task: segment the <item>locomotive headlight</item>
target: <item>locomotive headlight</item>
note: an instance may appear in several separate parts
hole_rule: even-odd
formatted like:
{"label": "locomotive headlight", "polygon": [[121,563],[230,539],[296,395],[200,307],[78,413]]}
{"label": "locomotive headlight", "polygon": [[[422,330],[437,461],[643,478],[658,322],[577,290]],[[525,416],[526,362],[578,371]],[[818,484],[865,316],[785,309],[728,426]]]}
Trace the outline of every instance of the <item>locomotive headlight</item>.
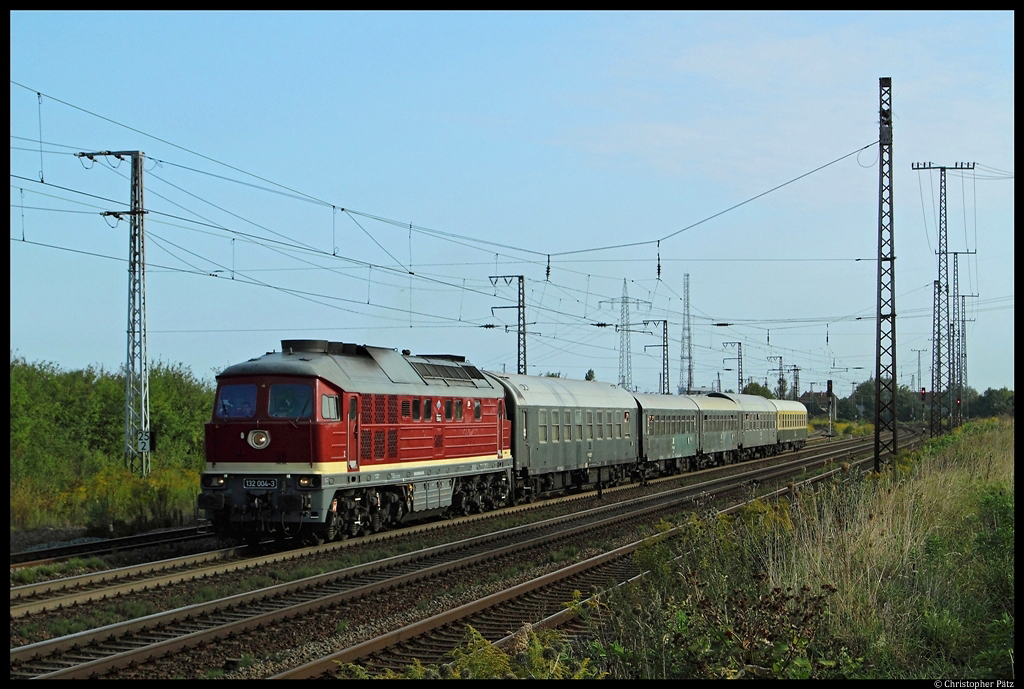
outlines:
{"label": "locomotive headlight", "polygon": [[314,475],[312,476],[302,476],[298,478],[298,487],[301,489],[318,488],[320,485],[320,475]]}
{"label": "locomotive headlight", "polygon": [[261,450],[267,447],[270,442],[270,435],[268,431],[264,430],[253,430],[249,432],[247,439],[248,444],[255,449]]}
{"label": "locomotive headlight", "polygon": [[206,474],[202,476],[201,482],[204,487],[215,488],[220,488],[224,486],[225,482],[225,478],[222,476],[217,476],[209,474]]}

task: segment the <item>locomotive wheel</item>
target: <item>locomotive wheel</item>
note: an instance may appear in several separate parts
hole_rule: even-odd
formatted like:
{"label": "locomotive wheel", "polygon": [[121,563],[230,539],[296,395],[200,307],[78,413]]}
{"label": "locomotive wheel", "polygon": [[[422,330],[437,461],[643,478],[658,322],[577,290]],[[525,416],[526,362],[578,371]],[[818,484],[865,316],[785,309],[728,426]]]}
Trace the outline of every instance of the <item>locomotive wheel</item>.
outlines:
{"label": "locomotive wheel", "polygon": [[244,537],[244,542],[249,546],[254,548],[259,545],[262,539],[260,532],[247,532]]}
{"label": "locomotive wheel", "polygon": [[326,522],[326,529],[324,533],[325,540],[329,542],[333,541],[338,535],[338,524],[339,520],[336,512],[329,512]]}

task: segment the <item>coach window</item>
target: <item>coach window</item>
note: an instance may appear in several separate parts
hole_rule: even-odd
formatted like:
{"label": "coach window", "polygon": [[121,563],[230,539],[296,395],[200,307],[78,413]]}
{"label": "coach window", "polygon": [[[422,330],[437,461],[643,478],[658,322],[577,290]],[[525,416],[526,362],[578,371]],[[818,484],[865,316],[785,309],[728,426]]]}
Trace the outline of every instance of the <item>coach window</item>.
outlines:
{"label": "coach window", "polygon": [[538,438],[539,442],[543,443],[547,442],[547,410],[538,410]]}
{"label": "coach window", "polygon": [[603,411],[596,411],[596,439],[603,439]]}
{"label": "coach window", "polygon": [[560,414],[559,410],[551,410],[551,438],[552,442],[560,442]]}
{"label": "coach window", "polygon": [[338,397],[334,395],[322,395],[321,408],[321,415],[324,420],[340,420],[339,403]]}
{"label": "coach window", "polygon": [[412,401],[412,421],[419,421],[421,417],[421,400],[418,398],[414,398]]}
{"label": "coach window", "polygon": [[457,399],[455,406],[455,418],[457,421],[461,421],[463,417],[463,399]]}
{"label": "coach window", "polygon": [[576,434],[576,438],[579,442],[583,439],[582,412],[581,410],[576,410],[575,413]]}
{"label": "coach window", "polygon": [[563,410],[563,440],[566,442],[572,442],[572,427],[571,423],[572,419],[572,414],[571,410]]}
{"label": "coach window", "polygon": [[474,412],[474,419],[478,421],[481,420],[481,404],[480,400],[473,400]]}
{"label": "coach window", "polygon": [[616,432],[616,438],[622,438],[622,421],[621,423],[622,416],[621,412],[617,411],[615,420],[616,420],[615,428]]}
{"label": "coach window", "polygon": [[593,428],[593,410],[586,410],[586,429],[585,431],[587,440],[592,440],[594,435]]}

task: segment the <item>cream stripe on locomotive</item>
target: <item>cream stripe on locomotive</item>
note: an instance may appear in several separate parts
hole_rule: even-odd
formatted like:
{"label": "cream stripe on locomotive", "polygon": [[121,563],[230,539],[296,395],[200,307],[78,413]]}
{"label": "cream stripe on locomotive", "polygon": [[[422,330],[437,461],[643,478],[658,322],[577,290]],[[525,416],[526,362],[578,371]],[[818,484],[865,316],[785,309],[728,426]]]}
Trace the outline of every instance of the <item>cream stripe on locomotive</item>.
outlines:
{"label": "cream stripe on locomotive", "polygon": [[[472,463],[494,463],[494,467],[481,467],[481,469],[490,468],[504,468],[512,457],[510,450],[504,449],[500,458],[495,454],[491,454],[457,458],[434,459],[410,462],[396,462],[371,464],[365,463],[357,470],[349,470],[345,461],[311,463],[307,462],[292,462],[280,464],[257,462],[206,462],[205,473],[248,474],[309,474],[313,473],[366,475],[371,473],[413,471],[419,469],[431,469],[448,466],[455,466]],[[414,475],[409,478],[419,478]]]}

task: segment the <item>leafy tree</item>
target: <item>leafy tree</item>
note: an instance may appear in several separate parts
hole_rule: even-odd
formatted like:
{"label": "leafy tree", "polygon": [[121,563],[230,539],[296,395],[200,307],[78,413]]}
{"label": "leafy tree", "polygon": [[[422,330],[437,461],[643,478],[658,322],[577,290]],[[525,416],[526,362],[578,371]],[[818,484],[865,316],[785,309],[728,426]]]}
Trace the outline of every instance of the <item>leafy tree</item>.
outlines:
{"label": "leafy tree", "polygon": [[562,377],[560,372],[547,372],[543,374],[546,377],[560,378]]}
{"label": "leafy tree", "polygon": [[593,369],[589,369],[586,374],[584,379],[588,381],[592,381],[596,380],[596,376]]}
{"label": "leafy tree", "polygon": [[990,388],[985,391],[973,406],[969,408],[969,413],[973,416],[985,417],[987,416],[1014,415],[1014,392],[1004,387],[997,390]]}
{"label": "leafy tree", "polygon": [[758,395],[768,399],[776,399],[775,395],[765,386],[759,384],[754,382],[750,382],[743,388],[742,393],[752,395]]}

